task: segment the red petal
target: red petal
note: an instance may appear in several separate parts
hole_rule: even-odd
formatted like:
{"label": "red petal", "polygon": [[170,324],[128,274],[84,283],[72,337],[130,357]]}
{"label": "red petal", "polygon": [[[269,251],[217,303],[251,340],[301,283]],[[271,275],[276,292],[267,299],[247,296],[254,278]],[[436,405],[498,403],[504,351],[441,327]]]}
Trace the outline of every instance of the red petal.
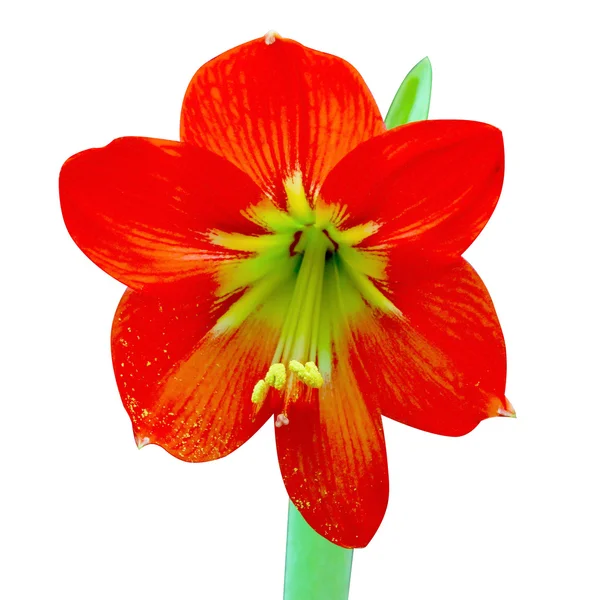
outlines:
{"label": "red petal", "polygon": [[363,394],[369,393],[384,415],[411,426],[435,433],[454,436],[466,434],[485,418],[499,415],[499,408],[511,413],[511,408],[505,398],[506,356],[502,332],[490,297],[483,283],[471,266],[463,258],[451,265],[429,263],[429,271],[423,271],[420,280],[415,272],[404,270],[401,262],[391,259],[389,297],[401,312],[401,316],[381,315],[363,324],[356,338],[360,359],[355,368]]}
{"label": "red petal", "polygon": [[219,261],[234,258],[234,253],[221,251],[210,243],[206,233],[213,228],[257,234],[261,230],[240,213],[248,205],[259,200],[259,190],[247,176],[225,160],[206,150],[176,142],[141,138],[121,138],[100,149],[87,150],[70,158],[63,166],[60,177],[60,191],[62,211],[68,230],[79,247],[106,272],[132,288],[140,288],[147,284],[161,283],[214,273]]}
{"label": "red petal", "polygon": [[327,203],[346,205],[348,217],[343,221],[343,227],[350,227],[374,220],[379,229],[364,243],[369,245],[396,246],[407,254],[424,250],[457,257],[472,243],[489,219],[496,205],[502,186],[504,167],[502,132],[488,124],[466,121],[420,121],[394,129],[360,146],[337,165],[325,182],[321,195]]}
{"label": "red petal", "polygon": [[386,510],[389,490],[386,453],[381,418],[377,413],[369,410],[358,390],[355,378],[346,360],[340,360],[333,365],[333,381],[327,382],[318,392],[320,401],[307,404],[299,402],[291,404],[287,413],[290,424],[276,429],[276,438],[281,472],[289,496],[310,526],[320,534],[338,545],[351,548],[366,546],[378,529]]}
{"label": "red petal", "polygon": [[191,81],[183,103],[181,129],[182,140],[193,142],[223,156],[248,173],[261,188],[273,198],[282,198],[282,181],[299,170],[304,174],[304,188],[311,197],[335,164],[360,143],[384,131],[383,121],[372,96],[358,72],[348,63],[337,57],[307,48],[291,40],[272,37],[253,41],[228,51],[201,67]]}
{"label": "red petal", "polygon": [[204,295],[185,301],[166,296],[162,298],[128,290],[119,305],[113,325],[112,338],[113,362],[118,385],[125,406],[132,420],[134,433],[138,442],[158,444],[176,457],[191,462],[208,461],[227,455],[248,440],[264,423],[272,413],[268,403],[257,413],[251,399],[253,385],[267,373],[279,333],[257,318],[250,317],[237,329],[218,334],[211,331],[218,317],[228,306],[222,306],[218,313],[209,313],[209,299]]}

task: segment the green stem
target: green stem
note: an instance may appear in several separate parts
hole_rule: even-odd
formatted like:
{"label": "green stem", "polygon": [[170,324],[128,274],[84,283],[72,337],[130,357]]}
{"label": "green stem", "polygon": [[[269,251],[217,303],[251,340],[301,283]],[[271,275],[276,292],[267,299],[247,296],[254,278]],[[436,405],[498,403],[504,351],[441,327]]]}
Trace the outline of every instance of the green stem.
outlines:
{"label": "green stem", "polygon": [[290,501],[288,515],[284,595],[284,600],[348,600],[353,551],[336,545],[316,533],[306,522],[294,505]]}

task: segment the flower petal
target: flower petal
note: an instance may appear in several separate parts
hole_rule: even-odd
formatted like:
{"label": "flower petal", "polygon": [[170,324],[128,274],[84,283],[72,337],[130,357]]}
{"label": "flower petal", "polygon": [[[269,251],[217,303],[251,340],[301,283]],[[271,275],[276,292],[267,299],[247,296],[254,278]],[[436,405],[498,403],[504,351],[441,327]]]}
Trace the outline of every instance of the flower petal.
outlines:
{"label": "flower petal", "polygon": [[396,246],[407,254],[424,250],[448,256],[459,256],[472,243],[491,216],[500,194],[503,179],[504,161],[502,134],[498,129],[486,124],[467,121],[419,121],[394,129],[361,145],[338,164],[328,177],[320,195],[326,202],[339,206],[338,220],[347,228],[371,222],[374,233],[363,244],[384,247]]}
{"label": "flower petal", "polygon": [[260,233],[260,228],[242,215],[244,209],[260,200],[260,193],[249,177],[222,158],[204,149],[176,142],[142,138],[119,138],[103,148],[84,151],[70,158],[63,166],[60,177],[61,205],[65,222],[73,239],[86,255],[105,271],[130,287],[139,289],[146,285],[197,277],[213,274],[219,263],[237,257],[238,253],[217,248],[211,244],[208,234],[213,228],[252,234]]}
{"label": "flower petal", "polygon": [[290,498],[311,527],[324,537],[341,546],[351,548],[366,546],[378,529],[386,510],[389,490],[386,453],[381,417],[376,411],[370,411],[360,394],[353,374],[348,365],[347,358],[344,354],[332,367],[333,376],[320,390],[311,392],[319,395],[319,401],[307,403],[298,402],[291,404],[288,410],[289,424],[276,429],[276,439],[280,466],[285,486]]}
{"label": "flower petal", "polygon": [[229,305],[221,305],[216,312],[210,310],[210,299],[203,294],[187,300],[167,295],[163,297],[128,290],[123,297],[114,319],[112,335],[113,364],[123,402],[131,418],[136,439],[142,444],[153,443],[161,446],[178,458],[192,462],[208,461],[227,455],[248,440],[264,423],[273,412],[267,402],[259,411],[251,401],[252,389],[257,380],[263,377],[271,361],[278,334],[277,328],[269,326],[260,310],[241,325],[218,333],[213,326]]}
{"label": "flower petal", "polygon": [[304,177],[304,188],[311,197],[337,162],[360,143],[384,131],[383,121],[372,95],[358,72],[348,63],[337,57],[307,48],[296,42],[272,34],[228,51],[202,66],[193,77],[184,99],[181,120],[181,140],[195,143],[223,156],[249,174],[262,190],[275,199],[283,199],[282,183],[300,170]]}
{"label": "flower petal", "polygon": [[379,406],[383,415],[411,426],[438,434],[457,436],[467,433],[486,417],[503,416],[514,412],[505,397],[506,357],[503,335],[490,297],[483,283],[474,270],[463,258],[451,264],[429,262],[428,269],[419,274],[403,269],[401,261],[389,261],[394,267],[389,274],[388,293],[401,314],[381,314],[362,324],[356,336],[356,348],[361,361],[355,368],[362,393],[369,394]]}

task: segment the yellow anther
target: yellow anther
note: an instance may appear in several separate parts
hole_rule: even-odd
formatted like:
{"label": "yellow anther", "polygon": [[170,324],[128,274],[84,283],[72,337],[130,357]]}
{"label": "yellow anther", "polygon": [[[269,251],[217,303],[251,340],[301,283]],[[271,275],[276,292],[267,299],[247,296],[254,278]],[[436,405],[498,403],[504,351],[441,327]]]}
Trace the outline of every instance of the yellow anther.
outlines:
{"label": "yellow anther", "polygon": [[251,401],[256,404],[262,404],[266,398],[269,387],[265,380],[261,379],[255,385],[251,397]]}
{"label": "yellow anther", "polygon": [[270,386],[274,387],[278,391],[282,390],[285,385],[287,377],[286,369],[284,363],[276,363],[271,365],[265,377],[265,383]]}
{"label": "yellow anther", "polygon": [[301,379],[304,383],[310,387],[315,388],[319,388],[323,385],[324,381],[322,376],[317,366],[313,361],[308,361],[305,366],[304,377],[301,377]]}
{"label": "yellow anther", "polygon": [[287,368],[298,377],[298,379],[311,388],[320,388],[324,382],[323,378],[317,366],[314,362],[310,361],[303,365],[298,361],[292,359]]}
{"label": "yellow anther", "polygon": [[299,361],[295,360],[291,360],[288,365],[288,369],[293,373],[298,374],[304,372],[305,368]]}

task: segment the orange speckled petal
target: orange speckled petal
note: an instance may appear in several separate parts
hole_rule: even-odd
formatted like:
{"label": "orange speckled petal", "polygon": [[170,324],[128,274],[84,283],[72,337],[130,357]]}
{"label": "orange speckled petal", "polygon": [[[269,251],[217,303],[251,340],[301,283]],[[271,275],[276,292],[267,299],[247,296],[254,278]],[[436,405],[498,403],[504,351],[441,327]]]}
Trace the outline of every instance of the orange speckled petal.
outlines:
{"label": "orange speckled petal", "polygon": [[342,348],[332,367],[332,380],[326,381],[321,390],[311,392],[319,395],[319,402],[292,403],[288,410],[289,424],[276,429],[276,439],[280,466],[285,486],[291,499],[310,526],[323,536],[338,545],[349,548],[364,547],[369,543],[381,523],[387,506],[389,487],[385,444],[381,418],[377,411],[371,411],[361,395],[353,372],[350,368],[346,351]]}
{"label": "orange speckled petal", "polygon": [[259,412],[251,401],[252,389],[257,380],[263,376],[269,366],[278,333],[256,317],[249,317],[239,328],[216,334],[211,330],[227,306],[211,310],[210,297],[203,294],[182,301],[181,295],[156,296],[127,290],[115,314],[112,335],[113,362],[118,385],[124,404],[131,418],[137,443],[156,443],[180,459],[192,462],[208,461],[227,455],[248,440],[264,423],[272,412],[267,402]]}

